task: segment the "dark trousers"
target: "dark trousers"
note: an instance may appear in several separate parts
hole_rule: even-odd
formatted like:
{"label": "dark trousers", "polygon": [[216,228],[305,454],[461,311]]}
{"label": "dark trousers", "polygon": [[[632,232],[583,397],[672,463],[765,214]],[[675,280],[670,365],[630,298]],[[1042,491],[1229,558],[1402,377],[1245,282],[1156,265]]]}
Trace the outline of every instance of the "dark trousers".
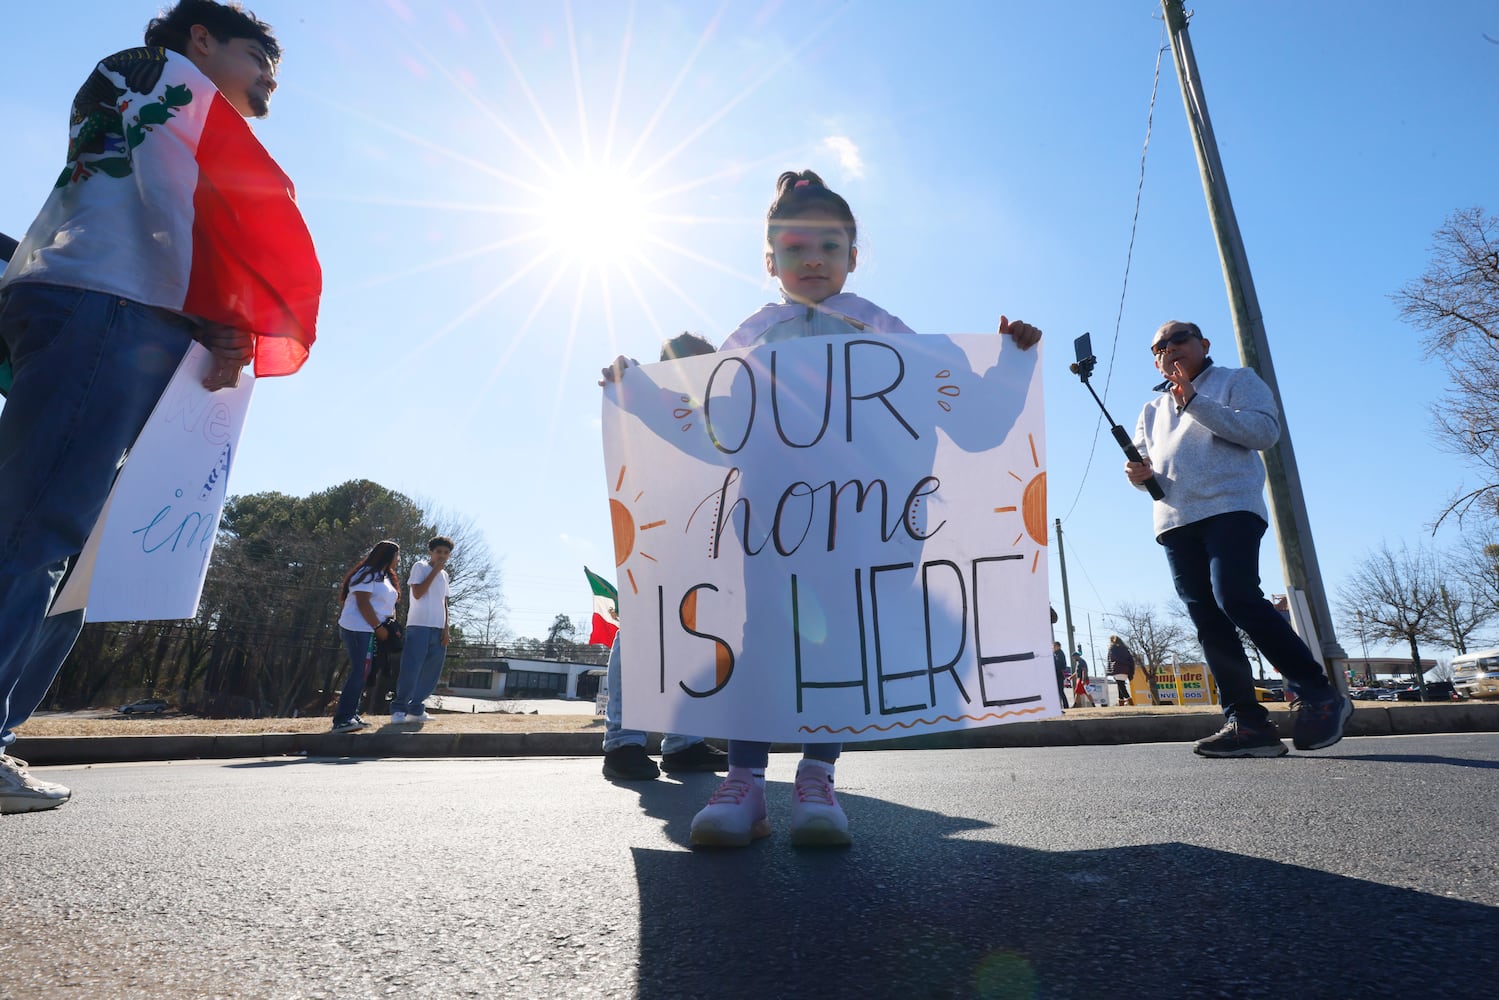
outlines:
{"label": "dark trousers", "polygon": [[1263,595],[1258,574],[1260,541],[1268,525],[1251,512],[1232,512],[1211,517],[1169,531],[1161,537],[1176,588],[1196,628],[1208,666],[1219,689],[1219,699],[1225,715],[1263,726],[1269,713],[1257,699],[1251,666],[1234,626],[1241,628],[1299,696],[1323,696],[1330,682],[1307,646]]}

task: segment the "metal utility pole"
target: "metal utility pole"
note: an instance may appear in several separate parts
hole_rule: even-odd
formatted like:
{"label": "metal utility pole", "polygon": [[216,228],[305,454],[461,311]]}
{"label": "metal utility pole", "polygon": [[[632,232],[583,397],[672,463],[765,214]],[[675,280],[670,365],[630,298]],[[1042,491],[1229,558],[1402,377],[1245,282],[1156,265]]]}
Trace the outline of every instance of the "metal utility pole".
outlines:
{"label": "metal utility pole", "polygon": [[1339,664],[1347,655],[1338,643],[1318,565],[1287,419],[1275,376],[1262,316],[1212,128],[1203,90],[1187,32],[1187,18],[1181,0],[1161,0],[1198,162],[1209,214],[1216,238],[1240,353],[1245,364],[1254,369],[1268,385],[1280,410],[1282,430],[1279,442],[1263,453],[1269,489],[1269,508],[1277,534],[1283,572],[1288,586],[1301,590],[1306,595],[1329,678],[1346,691],[1346,675]]}
{"label": "metal utility pole", "polygon": [[1076,648],[1075,641],[1075,634],[1070,604],[1070,595],[1068,585],[1063,537],[1060,518],[1055,518],[1055,527],[1064,600],[1064,613],[1066,628],[1067,641],[1065,645],[1068,663],[1070,668],[1072,654]]}

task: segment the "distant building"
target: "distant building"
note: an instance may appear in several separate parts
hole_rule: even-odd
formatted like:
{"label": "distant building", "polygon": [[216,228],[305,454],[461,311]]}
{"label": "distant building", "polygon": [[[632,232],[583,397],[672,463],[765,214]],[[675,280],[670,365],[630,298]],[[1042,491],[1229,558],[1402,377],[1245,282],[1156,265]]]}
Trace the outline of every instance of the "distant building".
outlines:
{"label": "distant building", "polygon": [[594,699],[605,670],[600,657],[587,655],[588,662],[563,661],[501,655],[500,649],[464,649],[462,658],[450,658],[446,667],[445,693],[460,697],[490,699],[541,698]]}
{"label": "distant building", "polygon": [[[1355,683],[1361,680],[1366,683],[1373,684],[1381,677],[1392,678],[1410,678],[1414,676],[1411,659],[1407,657],[1350,657],[1343,661],[1346,668],[1351,674]],[[1428,673],[1438,666],[1436,659],[1423,658],[1421,662],[1422,674]]]}

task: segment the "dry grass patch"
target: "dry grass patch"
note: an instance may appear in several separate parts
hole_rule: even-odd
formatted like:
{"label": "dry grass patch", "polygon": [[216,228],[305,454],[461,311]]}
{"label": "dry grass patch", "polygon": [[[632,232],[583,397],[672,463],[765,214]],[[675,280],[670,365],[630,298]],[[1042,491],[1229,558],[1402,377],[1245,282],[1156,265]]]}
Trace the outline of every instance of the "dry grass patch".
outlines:
{"label": "dry grass patch", "polygon": [[[332,722],[328,716],[278,719],[207,719],[190,716],[81,718],[61,716],[33,718],[16,730],[19,736],[37,738],[163,735],[258,735],[270,733],[315,733],[328,731]],[[444,713],[434,715],[428,724],[401,726],[402,730],[434,733],[561,733],[603,731],[604,719],[591,715],[514,714],[504,713]],[[373,728],[389,725],[389,716],[365,716]]]}

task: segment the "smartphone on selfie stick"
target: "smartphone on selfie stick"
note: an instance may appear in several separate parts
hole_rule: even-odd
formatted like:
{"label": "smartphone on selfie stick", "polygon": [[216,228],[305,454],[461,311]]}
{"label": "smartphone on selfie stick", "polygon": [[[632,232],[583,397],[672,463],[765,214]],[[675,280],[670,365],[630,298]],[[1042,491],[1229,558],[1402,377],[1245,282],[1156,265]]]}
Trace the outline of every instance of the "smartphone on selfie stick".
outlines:
{"label": "smartphone on selfie stick", "polygon": [[[1071,371],[1078,376],[1092,396],[1110,425],[1110,431],[1128,459],[1139,464],[1143,459],[1125,430],[1116,423],[1089,382],[1096,360],[1091,349],[1091,333],[1085,333],[1074,340],[1076,360],[1070,367]],[[1155,477],[1151,476],[1143,484],[1153,500],[1163,500],[1163,492]]]}

